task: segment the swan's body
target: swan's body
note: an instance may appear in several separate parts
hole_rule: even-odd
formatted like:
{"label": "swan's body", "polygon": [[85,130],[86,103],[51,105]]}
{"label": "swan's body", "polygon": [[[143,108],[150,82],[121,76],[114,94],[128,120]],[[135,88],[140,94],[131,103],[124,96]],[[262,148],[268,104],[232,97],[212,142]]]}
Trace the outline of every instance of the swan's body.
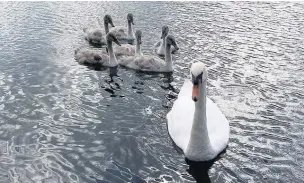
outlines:
{"label": "swan's body", "polygon": [[170,36],[167,39],[166,47],[167,51],[166,50],[165,60],[163,60],[158,57],[150,55],[144,55],[138,56],[138,55],[126,57],[121,57],[119,60],[119,64],[129,68],[142,71],[159,72],[172,72],[173,70],[173,66],[171,54],[170,50],[172,45],[178,49],[174,37]]}
{"label": "swan's body", "polygon": [[[166,36],[168,35],[169,31],[168,25],[167,27],[166,25],[162,27],[162,31],[161,40],[156,43],[155,46],[155,50],[158,55],[163,56],[164,56],[166,51],[165,48],[165,44]],[[177,50],[175,48],[171,47],[171,53],[173,53],[174,54]]]}
{"label": "swan's body", "polygon": [[108,51],[108,53],[107,53],[103,51],[96,50],[92,50],[84,48],[77,49],[75,52],[75,58],[78,63],[82,64],[91,65],[95,65],[97,64],[101,66],[108,67],[114,67],[118,65],[118,64],[117,60],[113,51],[112,43],[113,41],[117,44],[119,45],[119,43],[115,37],[115,36],[109,33],[108,33],[106,37],[107,41]]}
{"label": "swan's body", "polygon": [[[186,80],[171,110],[167,115],[169,133],[176,145],[182,149],[187,158],[193,161],[207,161],[213,159],[226,148],[229,138],[229,122],[215,103],[206,96],[207,73],[205,68],[201,77],[199,73],[192,72],[192,78],[199,76],[197,81],[194,78],[193,82]],[[198,85],[192,83],[200,83]],[[193,65],[191,69],[192,71]]]}
{"label": "swan's body", "polygon": [[120,46],[114,46],[114,52],[117,58],[120,58],[124,56],[135,56],[135,55],[139,56],[143,55],[140,44],[141,44],[141,35],[142,35],[141,31],[137,30],[135,34],[136,40],[136,45],[124,44],[123,44]]}
{"label": "swan's body", "polygon": [[133,15],[130,13],[127,15],[128,25],[127,27],[123,26],[117,26],[110,29],[110,32],[114,34],[119,41],[134,41],[135,37],[133,30],[132,25],[134,25],[133,19]]}
{"label": "swan's body", "polygon": [[[114,26],[112,19],[110,15],[105,15],[104,20],[105,35],[100,28],[85,28],[83,29],[84,33],[84,36],[87,41],[96,45],[105,45],[107,44],[105,36],[109,31],[108,23],[109,24],[111,24],[113,28]],[[99,23],[100,25],[100,22],[98,18]]]}

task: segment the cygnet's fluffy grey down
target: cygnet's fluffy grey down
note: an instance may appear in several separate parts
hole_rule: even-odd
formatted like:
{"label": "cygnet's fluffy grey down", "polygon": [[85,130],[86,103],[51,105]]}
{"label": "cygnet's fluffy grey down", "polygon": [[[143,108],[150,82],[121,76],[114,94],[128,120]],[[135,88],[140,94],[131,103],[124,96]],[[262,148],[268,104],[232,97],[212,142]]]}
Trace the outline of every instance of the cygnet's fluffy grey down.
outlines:
{"label": "cygnet's fluffy grey down", "polygon": [[118,65],[117,60],[113,52],[112,42],[114,42],[119,45],[121,45],[120,44],[116,38],[112,33],[108,33],[106,37],[107,41],[108,51],[108,53],[104,51],[98,50],[89,49],[85,48],[80,48],[75,50],[75,59],[78,63],[82,64],[91,65],[95,65],[97,64],[101,66],[109,67],[113,67]]}

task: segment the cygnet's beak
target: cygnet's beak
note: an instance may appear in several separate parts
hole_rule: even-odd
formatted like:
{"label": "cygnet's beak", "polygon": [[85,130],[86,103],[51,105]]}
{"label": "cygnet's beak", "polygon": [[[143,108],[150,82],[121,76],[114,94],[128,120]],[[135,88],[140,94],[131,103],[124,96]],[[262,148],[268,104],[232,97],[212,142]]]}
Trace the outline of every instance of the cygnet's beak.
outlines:
{"label": "cygnet's beak", "polygon": [[165,36],[164,35],[166,34],[162,33],[161,38],[162,40]]}
{"label": "cygnet's beak", "polygon": [[[111,37],[113,42],[120,46],[121,46],[121,45],[116,36],[112,34]],[[109,34],[109,33],[108,32],[108,34]]]}

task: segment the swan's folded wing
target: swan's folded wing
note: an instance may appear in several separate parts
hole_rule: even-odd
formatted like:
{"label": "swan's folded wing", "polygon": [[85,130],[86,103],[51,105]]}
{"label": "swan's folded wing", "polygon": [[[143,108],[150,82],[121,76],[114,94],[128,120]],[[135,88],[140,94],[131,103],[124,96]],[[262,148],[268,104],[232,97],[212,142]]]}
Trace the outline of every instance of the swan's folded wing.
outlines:
{"label": "swan's folded wing", "polygon": [[194,111],[195,107],[194,103],[191,98],[192,85],[191,81],[187,80],[185,80],[185,81],[176,100],[173,105],[172,109],[171,110],[167,115],[168,123],[168,127],[169,133],[171,137],[178,147],[179,147],[185,152],[186,149],[190,139],[190,136],[193,120]]}
{"label": "swan's folded wing", "polygon": [[192,94],[192,89],[193,85],[191,81],[189,80],[185,80],[185,81],[178,95],[178,97],[186,96],[190,98],[188,99],[191,100]]}
{"label": "swan's folded wing", "polygon": [[214,150],[217,152],[221,152],[227,145],[228,143],[230,130],[229,127],[229,123],[225,116],[221,111],[219,107],[213,101],[207,97],[206,113],[207,117],[207,123],[210,141]]}
{"label": "swan's folded wing", "polygon": [[194,109],[194,102],[189,97],[181,96],[175,101],[173,106],[171,110],[167,115],[168,125],[168,130],[171,137],[177,146],[179,147],[185,152],[189,142],[192,125],[193,121]]}

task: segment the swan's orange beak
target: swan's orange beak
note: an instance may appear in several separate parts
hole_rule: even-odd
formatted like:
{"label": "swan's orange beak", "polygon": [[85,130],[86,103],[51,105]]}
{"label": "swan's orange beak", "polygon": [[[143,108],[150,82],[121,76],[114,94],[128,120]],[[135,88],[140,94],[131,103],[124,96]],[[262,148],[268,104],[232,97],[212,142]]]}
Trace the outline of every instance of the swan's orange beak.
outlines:
{"label": "swan's orange beak", "polygon": [[200,94],[200,92],[199,85],[193,85],[192,98],[194,101],[194,102],[198,101]]}

